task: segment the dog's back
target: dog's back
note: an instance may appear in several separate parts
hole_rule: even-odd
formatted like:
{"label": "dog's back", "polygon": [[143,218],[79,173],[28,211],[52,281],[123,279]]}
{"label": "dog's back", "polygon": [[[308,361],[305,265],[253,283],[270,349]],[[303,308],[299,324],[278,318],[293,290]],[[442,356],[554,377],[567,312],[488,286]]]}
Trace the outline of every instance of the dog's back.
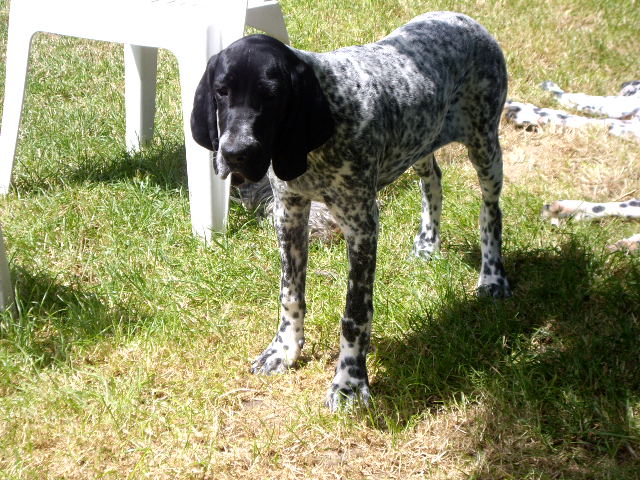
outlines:
{"label": "dog's back", "polygon": [[[440,147],[454,141],[470,143],[476,132],[496,128],[506,95],[507,77],[504,58],[498,44],[482,26],[465,15],[449,12],[434,12],[417,17],[378,42],[360,46],[348,47],[322,54],[299,52],[312,66],[326,95],[336,122],[337,134],[324,148],[339,151],[343,157],[347,149],[355,156],[369,155],[378,157],[375,162],[367,161],[367,165],[377,165],[379,170],[378,189],[390,183],[416,161]],[[323,169],[330,167],[330,154],[321,162]]]}

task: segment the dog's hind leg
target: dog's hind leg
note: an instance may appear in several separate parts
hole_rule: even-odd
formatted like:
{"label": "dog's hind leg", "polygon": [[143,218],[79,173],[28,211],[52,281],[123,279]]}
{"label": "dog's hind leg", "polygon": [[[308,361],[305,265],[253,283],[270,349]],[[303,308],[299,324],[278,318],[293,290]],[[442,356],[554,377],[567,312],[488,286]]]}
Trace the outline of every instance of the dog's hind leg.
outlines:
{"label": "dog's hind leg", "polygon": [[414,244],[412,252],[416,256],[428,259],[432,258],[437,252],[440,246],[440,219],[442,207],[442,202],[441,171],[437,163],[434,155],[430,154],[423,159],[415,163],[413,168],[420,178],[420,185],[422,196],[422,201],[421,222],[420,229],[414,240]]}
{"label": "dog's hind leg", "polygon": [[497,131],[485,135],[477,134],[473,141],[467,145],[470,159],[476,170],[480,184],[483,201],[480,216],[481,262],[478,289],[479,295],[487,295],[497,298],[503,298],[511,295],[509,284],[506,277],[502,259],[502,215],[499,203],[499,197],[501,192],[503,176],[502,156]]}

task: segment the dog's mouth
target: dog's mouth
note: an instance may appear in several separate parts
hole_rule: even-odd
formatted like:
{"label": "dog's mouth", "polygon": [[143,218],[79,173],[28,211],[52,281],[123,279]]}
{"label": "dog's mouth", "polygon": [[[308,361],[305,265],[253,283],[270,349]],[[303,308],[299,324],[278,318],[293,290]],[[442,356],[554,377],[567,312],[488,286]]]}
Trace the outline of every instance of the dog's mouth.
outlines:
{"label": "dog's mouth", "polygon": [[231,185],[237,187],[243,185],[247,180],[245,176],[238,172],[232,172],[231,175]]}
{"label": "dog's mouth", "polygon": [[255,183],[261,180],[266,174],[271,160],[264,154],[259,157],[248,159],[244,159],[243,162],[237,162],[230,163],[218,152],[214,160],[214,169],[216,174],[223,180],[229,177],[232,185],[236,187],[248,183]]}
{"label": "dog's mouth", "polygon": [[215,172],[225,181],[230,176],[231,184],[232,186],[237,187],[242,185],[246,183],[255,183],[265,175],[263,175],[256,180],[253,178],[257,175],[246,174],[239,171],[232,171],[227,167],[222,171]]}
{"label": "dog's mouth", "polygon": [[228,166],[229,170],[229,174],[231,177],[231,184],[236,187],[245,184],[259,182],[266,174],[269,166],[269,162],[264,162],[258,163],[257,161],[253,163],[242,167],[232,166]]}
{"label": "dog's mouth", "polygon": [[230,176],[232,185],[237,187],[245,183],[249,180],[244,174],[238,171],[232,171],[226,162],[222,161],[217,162],[215,170],[216,174],[220,176],[224,181]]}

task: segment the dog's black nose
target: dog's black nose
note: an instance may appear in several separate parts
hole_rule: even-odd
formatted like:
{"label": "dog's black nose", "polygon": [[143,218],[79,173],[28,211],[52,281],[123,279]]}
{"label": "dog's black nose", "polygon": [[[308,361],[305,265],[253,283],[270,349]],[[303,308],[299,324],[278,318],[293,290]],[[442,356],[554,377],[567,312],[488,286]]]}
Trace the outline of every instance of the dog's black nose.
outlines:
{"label": "dog's black nose", "polygon": [[241,165],[246,162],[246,156],[244,150],[231,146],[225,145],[221,147],[221,150],[223,157],[229,166],[229,167],[233,168],[235,166]]}
{"label": "dog's black nose", "polygon": [[221,146],[221,152],[223,157],[231,169],[244,166],[251,158],[257,154],[259,150],[259,146],[257,142],[249,140],[235,140],[237,141],[227,142]]}

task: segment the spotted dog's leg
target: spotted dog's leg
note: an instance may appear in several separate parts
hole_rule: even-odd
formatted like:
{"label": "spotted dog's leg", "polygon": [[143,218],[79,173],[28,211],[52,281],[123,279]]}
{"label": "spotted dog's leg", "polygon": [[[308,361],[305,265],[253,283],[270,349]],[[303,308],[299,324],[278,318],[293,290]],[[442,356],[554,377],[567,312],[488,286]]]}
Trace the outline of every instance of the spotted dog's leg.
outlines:
{"label": "spotted dog's leg", "polygon": [[582,220],[595,218],[599,214],[604,211],[604,208],[598,204],[577,200],[561,200],[555,201],[550,204],[545,204],[542,209],[542,217],[550,220],[551,224],[558,225],[560,219],[565,219]]}
{"label": "spotted dog's leg", "polygon": [[440,247],[440,238],[439,231],[442,206],[442,197],[441,178],[442,174],[434,155],[430,155],[419,161],[413,166],[414,170],[420,177],[420,184],[422,196],[422,202],[421,225],[419,233],[416,235],[412,252],[416,256],[428,259],[432,258],[436,254]]}
{"label": "spotted dog's leg", "polygon": [[489,295],[495,298],[502,298],[509,297],[511,293],[508,281],[506,277],[501,254],[502,240],[502,216],[499,204],[499,198],[502,186],[503,175],[501,150],[496,132],[477,139],[468,146],[469,156],[477,172],[480,184],[483,201],[480,216],[481,264],[478,285],[478,294],[483,295]]}
{"label": "spotted dog's leg", "polygon": [[[549,80],[541,84],[541,88],[554,94],[557,101],[562,105],[573,108],[579,111],[612,119],[629,119],[637,115],[640,108],[640,103],[632,96],[625,95],[603,96],[591,95],[583,93],[572,93],[563,91],[559,86]],[[625,91],[632,92],[632,88]]]}
{"label": "spotted dog's leg", "polygon": [[280,294],[281,308],[281,318],[279,328],[271,344],[253,362],[252,373],[281,373],[293,365],[298,358],[304,343],[304,332],[303,325],[306,308],[305,299],[305,285],[308,250],[308,222],[310,206],[310,201],[292,195],[275,195],[274,218],[280,246],[282,268]]}
{"label": "spotted dog's leg", "polygon": [[627,218],[640,218],[640,200],[635,199],[623,202],[614,202],[596,203],[579,200],[559,200],[543,206],[542,213],[542,218],[548,218],[553,224],[557,224],[559,219],[569,218],[573,220],[589,220],[612,216],[617,216]]}
{"label": "spotted dog's leg", "polygon": [[366,358],[370,342],[371,324],[373,316],[373,288],[375,273],[378,226],[378,211],[375,199],[370,199],[360,207],[351,202],[348,208],[329,206],[344,234],[347,242],[350,271],[349,272],[345,312],[341,322],[340,351],[332,384],[327,393],[326,404],[333,412],[342,406],[349,408],[360,402],[366,405],[370,397]]}
{"label": "spotted dog's leg", "polygon": [[[579,200],[558,200],[543,206],[542,213],[542,218],[549,219],[553,225],[559,225],[560,219],[583,220],[592,220],[607,217],[614,216],[626,218],[640,218],[640,200],[636,199],[632,199],[624,202],[614,202],[596,203]],[[607,247],[612,251],[617,251],[621,250],[631,252],[640,249],[640,233],[627,238],[623,239]]]}

